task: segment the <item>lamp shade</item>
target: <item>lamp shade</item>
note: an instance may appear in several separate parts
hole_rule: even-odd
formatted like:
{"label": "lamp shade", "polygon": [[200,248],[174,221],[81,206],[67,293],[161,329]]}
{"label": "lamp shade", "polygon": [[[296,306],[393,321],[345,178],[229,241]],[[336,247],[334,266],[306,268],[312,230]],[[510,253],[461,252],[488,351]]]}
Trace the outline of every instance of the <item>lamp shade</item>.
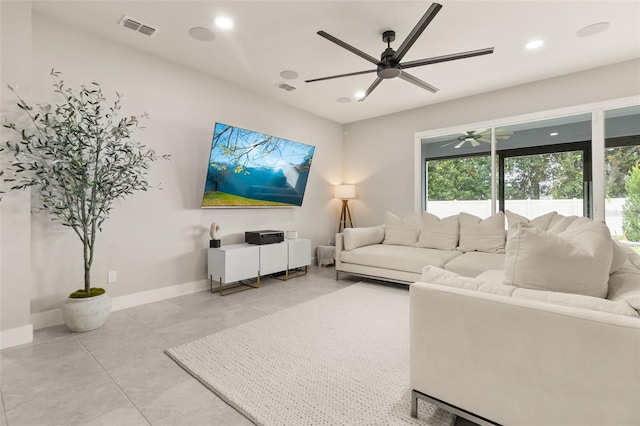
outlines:
{"label": "lamp shade", "polygon": [[335,198],[344,199],[354,199],[355,197],[355,185],[345,184],[341,185],[336,185],[335,188]]}

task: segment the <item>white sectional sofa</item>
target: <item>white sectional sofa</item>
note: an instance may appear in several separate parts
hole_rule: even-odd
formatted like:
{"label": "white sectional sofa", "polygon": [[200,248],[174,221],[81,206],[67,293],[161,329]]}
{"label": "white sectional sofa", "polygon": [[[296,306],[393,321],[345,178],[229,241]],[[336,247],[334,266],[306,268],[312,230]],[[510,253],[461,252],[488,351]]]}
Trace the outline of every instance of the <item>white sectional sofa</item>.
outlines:
{"label": "white sectional sofa", "polygon": [[364,228],[348,228],[342,233],[336,235],[336,267],[337,279],[341,272],[408,284],[420,280],[423,267],[428,265],[435,266],[467,276],[474,277],[484,271],[504,269],[505,257],[505,217],[501,212],[488,219],[482,220],[475,216],[463,213],[442,220],[431,214],[424,212],[421,218],[414,214],[400,218],[387,211],[384,225]]}
{"label": "white sectional sofa", "polygon": [[[420,224],[413,215],[402,219],[387,214],[385,226],[347,231],[336,240],[336,263],[338,271],[403,282],[417,281],[410,285],[410,371],[413,408],[421,398],[480,424],[549,426],[554,425],[640,425],[640,255],[614,242],[603,222],[551,213],[532,220],[507,212],[509,231],[505,239],[504,217],[499,214],[484,220],[465,214],[440,220],[425,214]],[[458,219],[458,242],[453,246],[454,218]],[[502,224],[502,245],[495,222]]]}

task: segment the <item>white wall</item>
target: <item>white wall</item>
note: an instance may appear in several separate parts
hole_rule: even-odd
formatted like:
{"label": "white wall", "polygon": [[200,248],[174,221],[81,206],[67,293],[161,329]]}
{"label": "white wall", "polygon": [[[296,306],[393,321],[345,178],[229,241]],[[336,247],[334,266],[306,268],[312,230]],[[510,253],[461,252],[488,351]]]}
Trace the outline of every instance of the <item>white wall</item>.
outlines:
{"label": "white wall", "polygon": [[[161,184],[163,189],[138,193],[117,205],[98,238],[91,284],[104,287],[115,297],[181,284],[206,280],[206,255],[209,225],[215,221],[220,225],[223,244],[243,241],[245,230],[268,229],[297,230],[301,238],[311,238],[313,247],[325,243],[335,231],[338,212],[337,200],[333,200],[332,185],[342,182],[342,125],[272,101],[211,77],[72,28],[33,13],[31,56],[32,91],[28,97],[34,101],[54,100],[49,73],[52,67],[61,72],[68,87],[99,81],[106,96],[114,98],[116,90],[124,96],[122,114],[149,113],[151,118],[144,123],[146,129],[137,135],[138,140],[152,147],[160,154],[171,154],[171,160],[154,162],[149,176],[151,184]],[[316,146],[303,206],[299,208],[231,209],[200,209],[214,125],[216,121],[238,126]],[[82,285],[82,245],[73,231],[51,222],[45,215],[33,215],[30,220],[31,248],[30,258],[23,260],[31,263],[31,314],[58,309],[68,294]],[[106,284],[107,271],[117,270],[118,283]],[[11,284],[2,280],[3,289]]]}
{"label": "white wall", "polygon": [[[26,343],[32,340],[32,329],[30,319],[30,287],[31,279],[30,256],[31,243],[30,228],[30,191],[4,195],[0,208],[0,332],[0,348]],[[2,54],[2,60],[0,68],[2,85],[0,89],[1,101],[0,107],[3,114],[10,104],[9,99],[11,93],[4,82],[11,81],[16,85],[20,85],[24,91],[28,91],[30,70],[31,16],[30,6],[23,3],[13,2],[0,2],[0,43]],[[0,127],[0,140],[4,141],[10,139],[12,135],[5,127]],[[3,152],[0,156],[0,163],[10,160]]]}
{"label": "white wall", "polygon": [[418,132],[473,123],[608,100],[640,95],[640,59],[613,65],[460,99],[389,115],[356,122],[345,125],[345,182],[357,184],[357,200],[351,204],[353,215],[359,226],[368,226],[382,223],[384,212],[388,210],[400,215],[411,213],[415,210],[414,189],[414,134]]}

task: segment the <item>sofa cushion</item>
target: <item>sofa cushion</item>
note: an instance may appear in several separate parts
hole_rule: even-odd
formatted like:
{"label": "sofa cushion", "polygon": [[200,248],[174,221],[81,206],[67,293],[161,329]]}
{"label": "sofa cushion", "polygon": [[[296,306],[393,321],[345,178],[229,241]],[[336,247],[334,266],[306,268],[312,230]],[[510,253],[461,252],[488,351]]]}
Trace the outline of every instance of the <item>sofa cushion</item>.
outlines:
{"label": "sofa cushion", "polygon": [[489,269],[479,274],[475,278],[489,284],[500,284],[504,283],[505,273],[504,269]]}
{"label": "sofa cushion", "polygon": [[411,214],[401,218],[394,214],[386,211],[384,220],[385,226],[385,236],[383,244],[413,246],[416,244],[419,232],[420,231],[419,218],[417,214]]}
{"label": "sofa cushion", "polygon": [[600,221],[589,221],[582,223],[573,224],[557,235],[520,222],[509,229],[505,267],[505,284],[525,288],[579,294],[604,298],[607,293],[607,286],[612,256],[612,242],[608,228]]}
{"label": "sofa cushion", "polygon": [[432,265],[440,267],[452,259],[462,254],[460,252],[402,246],[384,245],[377,245],[365,246],[349,251],[342,251],[340,255],[343,262],[348,263],[409,272],[420,274],[424,265]]}
{"label": "sofa cushion", "polygon": [[448,271],[439,267],[431,266],[424,266],[422,270],[421,281],[423,282],[435,284],[445,285],[458,288],[463,288],[471,290],[478,290],[483,281],[474,278],[462,276],[456,273]]}
{"label": "sofa cushion", "polygon": [[529,219],[525,217],[507,210],[506,209],[505,214],[509,227],[513,226],[515,223],[520,222],[526,223],[534,226],[545,231],[549,229],[549,225],[554,217],[557,216],[557,212],[551,212],[537,217],[533,219]]}
{"label": "sofa cushion", "polygon": [[423,212],[422,217],[422,223],[418,241],[416,244],[417,247],[431,248],[445,250],[455,250],[458,244],[460,227],[459,222],[458,215],[456,215],[440,219],[437,216],[427,212]]}
{"label": "sofa cushion", "polygon": [[512,297],[572,307],[587,309],[616,314],[634,317],[640,317],[640,314],[634,309],[624,300],[613,301],[596,297],[574,294],[561,293],[561,292],[535,290],[530,289],[518,288],[513,292]]}
{"label": "sofa cushion", "polygon": [[607,299],[614,301],[624,300],[635,309],[640,312],[640,269],[636,268],[631,262],[627,261],[623,266],[610,275]]}
{"label": "sofa cushion", "polygon": [[504,212],[499,212],[483,220],[479,217],[462,212],[459,214],[460,228],[460,238],[458,250],[465,252],[469,252],[476,251],[492,253],[504,253],[505,239]]}
{"label": "sofa cushion", "polygon": [[385,231],[383,226],[376,226],[374,227],[346,228],[344,230],[344,246],[345,250],[352,250],[359,247],[375,244],[380,244],[383,240],[385,236]]}
{"label": "sofa cushion", "polygon": [[444,269],[466,276],[475,277],[488,269],[504,269],[505,263],[505,254],[477,252],[467,252],[453,259],[444,265]]}

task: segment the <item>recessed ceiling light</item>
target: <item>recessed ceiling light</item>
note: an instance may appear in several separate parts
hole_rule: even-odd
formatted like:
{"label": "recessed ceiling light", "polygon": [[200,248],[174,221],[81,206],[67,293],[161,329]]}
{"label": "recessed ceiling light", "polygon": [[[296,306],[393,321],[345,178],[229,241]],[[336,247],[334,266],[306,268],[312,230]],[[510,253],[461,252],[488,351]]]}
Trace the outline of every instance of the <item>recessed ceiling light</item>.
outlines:
{"label": "recessed ceiling light", "polygon": [[210,41],[214,40],[215,36],[213,32],[207,28],[201,27],[194,27],[189,30],[189,34],[194,38],[200,41]]}
{"label": "recessed ceiling light", "polygon": [[233,28],[234,24],[234,23],[230,18],[226,17],[219,17],[214,20],[215,25],[220,28],[223,29],[229,29]]}
{"label": "recessed ceiling light", "polygon": [[545,41],[542,39],[538,39],[528,42],[525,46],[525,48],[530,50],[532,49],[536,49],[540,47],[545,44]]}
{"label": "recessed ceiling light", "polygon": [[361,91],[359,91],[354,94],[354,95],[356,99],[360,99],[364,98],[365,94],[365,92]]}
{"label": "recessed ceiling light", "polygon": [[611,25],[607,22],[599,22],[582,28],[575,34],[579,37],[585,37],[594,35],[604,31]]}
{"label": "recessed ceiling light", "polygon": [[286,71],[282,71],[280,74],[281,77],[287,79],[294,79],[298,78],[299,74],[296,72],[292,70],[284,70]]}
{"label": "recessed ceiling light", "polygon": [[336,101],[339,103],[347,103],[351,102],[351,98],[347,97],[341,97],[336,99]]}
{"label": "recessed ceiling light", "polygon": [[557,132],[554,132],[550,133],[550,136],[556,136],[559,134]]}

